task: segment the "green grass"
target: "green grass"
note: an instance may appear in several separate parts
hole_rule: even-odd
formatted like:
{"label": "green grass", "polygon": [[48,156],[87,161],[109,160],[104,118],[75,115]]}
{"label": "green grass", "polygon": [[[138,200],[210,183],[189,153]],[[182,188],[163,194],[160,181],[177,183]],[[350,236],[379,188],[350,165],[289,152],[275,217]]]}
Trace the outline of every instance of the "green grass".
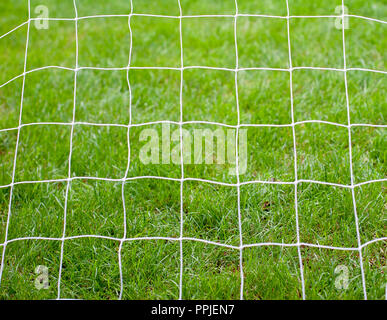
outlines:
{"label": "green grass", "polygon": [[[57,295],[61,249],[61,240],[15,240],[28,237],[62,238],[70,148],[71,122],[75,118],[71,168],[66,217],[66,237],[76,237],[65,241],[61,282],[61,298],[92,299],[116,299],[120,296],[119,242],[113,239],[151,237],[179,238],[180,234],[180,181],[148,178],[121,182],[122,177],[154,176],[180,179],[181,164],[143,164],[138,157],[144,142],[139,139],[144,129],[154,129],[161,134],[162,126],[157,121],[180,121],[180,70],[156,69],[133,69],[129,73],[132,96],[131,112],[126,70],[81,70],[77,73],[76,106],[74,115],[74,71],[49,68],[26,74],[20,134],[8,232],[0,299],[55,299]],[[307,182],[294,186],[294,161],[292,121],[289,71],[247,70],[238,72],[236,89],[235,72],[236,60],[233,17],[182,19],[183,58],[185,67],[204,66],[226,68],[222,70],[189,68],[183,71],[183,121],[208,121],[234,126],[238,124],[238,101],[240,123],[282,125],[274,127],[247,127],[247,169],[240,177],[240,207],[243,244],[250,245],[261,243],[295,244],[297,240],[295,197],[297,191],[300,241],[313,245],[357,248],[358,242],[351,188]],[[190,240],[183,240],[183,278],[182,295],[184,299],[240,299],[240,269],[238,213],[238,189],[234,186],[191,180],[183,183],[183,236],[229,245],[221,246]],[[331,124],[348,125],[344,72],[339,71],[297,69],[292,72],[294,122],[317,120],[330,123],[300,123],[295,126],[298,179],[351,185],[348,129]],[[122,299],[175,299],[179,298],[180,244],[172,240],[136,240],[123,242],[122,249]],[[298,251],[296,246],[247,246],[243,251],[244,299],[303,299]],[[302,245],[300,249],[304,272],[306,299],[364,299],[359,253]],[[238,67],[289,68],[287,20],[258,17],[237,17]],[[129,62],[130,36],[127,17],[101,17],[78,21],[79,67],[125,68]],[[335,18],[296,18],[290,20],[292,67],[318,67],[343,68],[342,31],[335,28]],[[181,67],[179,19],[133,16],[131,22],[133,41],[131,65],[135,67]],[[23,79],[19,77],[0,88],[0,244],[4,243],[6,233]],[[26,71],[47,66],[76,67],[75,21],[50,21],[49,30],[39,30],[31,23]],[[387,116],[386,74],[351,70],[347,74],[351,124],[385,125]],[[386,70],[386,24],[351,17],[345,34],[347,67]],[[356,126],[351,129],[354,184],[387,178],[387,128]],[[386,182],[380,181],[354,187],[361,244],[387,236]],[[362,254],[368,299],[385,299],[387,241],[379,241],[362,248]],[[0,39],[0,85],[23,73],[27,29],[26,24]],[[230,184],[238,183],[231,164],[195,164],[184,163],[184,177]],[[183,15],[234,15],[235,0],[181,0]],[[3,0],[0,4],[0,36],[28,20],[27,0]],[[130,1],[103,1],[77,0],[78,16],[130,14]],[[289,0],[290,15],[334,15],[342,0],[316,1]],[[286,0],[238,0],[239,13],[287,16]],[[382,1],[345,0],[349,13],[387,21],[387,5]],[[180,14],[177,0],[133,1],[133,12],[175,16]],[[51,18],[75,18],[73,0],[31,0],[31,17],[37,17],[33,9],[40,4],[48,6]],[[37,265],[46,265],[49,271],[49,290],[37,290],[34,285]],[[349,284],[346,290],[335,289],[336,269],[340,265],[349,268]],[[189,132],[200,129],[237,131],[214,124],[190,124],[182,126]],[[128,130],[125,126],[130,122],[137,125],[129,130],[131,163],[128,168]],[[171,149],[180,150],[178,137],[171,142]],[[286,182],[290,184],[264,184],[251,181]],[[88,234],[107,238],[76,238]],[[177,124],[170,124],[171,133],[180,128]],[[105,124],[119,124],[123,127],[110,127]],[[31,185],[19,182],[40,181]]]}

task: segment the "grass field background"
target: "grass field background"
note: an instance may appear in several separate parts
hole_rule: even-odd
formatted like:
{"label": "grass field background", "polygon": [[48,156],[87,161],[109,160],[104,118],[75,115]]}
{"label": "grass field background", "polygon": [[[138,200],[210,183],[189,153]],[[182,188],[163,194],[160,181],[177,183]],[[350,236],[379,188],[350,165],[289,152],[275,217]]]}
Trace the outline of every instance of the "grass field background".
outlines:
{"label": "grass field background", "polygon": [[[131,67],[168,67],[164,69],[130,69],[129,76],[132,94],[131,111],[126,68],[129,60],[130,36],[127,17],[101,17],[78,20],[78,67],[99,67],[107,70],[80,69],[77,73],[76,102],[74,115],[74,71],[57,68],[36,69],[48,66],[76,68],[76,23],[72,20],[51,20],[47,30],[38,30],[31,21],[25,79],[20,131],[6,247],[0,246],[0,258],[5,250],[0,299],[56,299],[62,242],[50,240],[11,240],[29,237],[62,238],[70,150],[71,122],[75,118],[71,163],[71,178],[66,215],[66,237],[95,235],[118,239],[127,238],[150,237],[180,238],[180,181],[147,178],[125,182],[124,187],[126,222],[124,216],[121,178],[125,177],[128,164],[127,123],[138,124],[168,120],[180,122],[180,72],[181,62],[179,19],[168,17],[131,16],[132,42]],[[358,242],[351,188],[316,183],[320,181],[347,186],[351,184],[347,108],[344,71],[299,69],[292,72],[295,122],[321,120],[317,123],[300,123],[295,126],[298,179],[317,181],[299,183],[297,189],[300,241],[305,244],[357,248]],[[190,68],[183,71],[183,121],[208,121],[234,126],[238,125],[238,98],[240,124],[292,124],[289,71],[283,70],[246,70],[238,72],[238,97],[235,85],[236,58],[233,17],[194,17],[182,19],[183,60],[185,67],[214,67],[226,69]],[[270,242],[282,244],[297,244],[294,184],[247,183],[252,181],[289,182],[295,181],[292,126],[251,127],[247,129],[248,145],[247,172],[240,176],[240,203],[243,245]],[[387,128],[387,82],[385,73],[353,70],[347,72],[351,124],[380,125],[351,127],[354,184],[360,184],[355,190],[361,244],[387,237],[386,220]],[[188,165],[184,166],[185,178],[193,178],[183,184],[184,237],[201,239],[238,247],[239,241],[237,177],[229,174],[229,165]],[[5,241],[22,90],[27,29],[24,25],[0,39],[0,244]],[[117,299],[121,291],[118,255],[120,241],[88,237],[65,240],[60,298]],[[123,299],[177,299],[179,295],[180,241],[154,240],[125,241],[122,248]],[[183,240],[183,299],[240,299],[239,250],[190,240]],[[297,247],[262,246],[243,249],[244,299],[302,299],[301,275]],[[359,252],[325,249],[301,245],[306,299],[364,299]],[[239,68],[259,67],[289,69],[287,19],[238,16],[237,23]],[[290,37],[293,67],[344,68],[342,30],[335,28],[336,17],[290,18]],[[347,67],[386,71],[387,24],[350,16],[345,38]],[[136,13],[175,16],[180,14],[177,0],[134,1],[132,10],[128,0],[104,1],[77,0],[78,17]],[[386,282],[386,239],[364,246],[362,254],[368,299],[384,299]],[[143,165],[138,158],[141,130],[151,127],[161,132],[161,123],[132,127],[129,131],[131,155],[127,177],[156,176],[180,179],[180,165]],[[181,0],[182,15],[235,15],[235,0]],[[0,4],[0,36],[28,20],[28,1],[2,0]],[[290,15],[335,15],[341,0],[313,1],[289,0]],[[287,16],[286,0],[237,0],[239,13]],[[387,21],[387,4],[383,1],[347,0],[348,13]],[[75,18],[73,0],[31,0],[31,18],[36,17],[35,6],[47,5],[51,18]],[[49,290],[37,290],[34,284],[38,264],[49,267],[50,285]],[[340,264],[349,268],[349,287],[345,290],[335,289],[335,268]],[[218,124],[183,124],[186,130],[227,128]],[[179,128],[179,124],[171,124],[171,131]],[[118,124],[122,127],[110,127],[105,124]],[[27,181],[44,181],[39,183],[19,183]]]}

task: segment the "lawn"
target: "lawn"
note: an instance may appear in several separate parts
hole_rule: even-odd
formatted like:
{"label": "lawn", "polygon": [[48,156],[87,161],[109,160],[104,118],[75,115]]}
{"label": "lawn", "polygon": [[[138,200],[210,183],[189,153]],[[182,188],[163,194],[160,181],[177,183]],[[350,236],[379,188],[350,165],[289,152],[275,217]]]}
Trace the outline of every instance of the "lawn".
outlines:
{"label": "lawn", "polygon": [[[102,1],[74,0],[1,0],[0,9],[0,299],[304,299],[365,299],[364,288],[368,299],[386,299],[387,193],[387,3],[382,0],[345,0],[349,15],[344,35],[345,57],[343,53],[343,30],[336,28],[341,0],[307,1],[287,0],[128,0]],[[247,130],[246,170],[239,174],[233,164],[181,163],[144,164],[140,158],[143,130],[152,129],[161,135],[166,122],[170,131],[218,130],[236,135]],[[49,29],[38,29],[32,19],[40,15],[35,10],[40,4],[49,8]],[[39,264],[48,267],[49,287],[40,290],[35,287],[36,269]],[[184,149],[178,136],[170,145],[177,150]]]}

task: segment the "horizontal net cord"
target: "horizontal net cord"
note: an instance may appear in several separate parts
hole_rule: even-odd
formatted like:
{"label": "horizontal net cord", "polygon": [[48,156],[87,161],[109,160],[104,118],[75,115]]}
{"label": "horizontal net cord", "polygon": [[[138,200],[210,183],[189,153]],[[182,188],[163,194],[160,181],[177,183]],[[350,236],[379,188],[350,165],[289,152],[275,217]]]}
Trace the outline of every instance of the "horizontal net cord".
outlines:
{"label": "horizontal net cord", "polygon": [[20,74],[8,80],[4,83],[0,85],[0,89],[1,88],[14,81],[22,77],[31,73],[49,69],[55,69],[66,70],[76,72],[83,70],[117,71],[132,70],[173,70],[177,71],[195,69],[200,69],[213,70],[234,72],[253,71],[274,71],[291,72],[295,70],[310,70],[333,71],[341,72],[356,71],[370,72],[383,74],[387,74],[387,71],[363,68],[351,68],[343,69],[339,68],[319,67],[312,67],[304,66],[288,68],[279,68],[259,67],[237,68],[239,69],[217,67],[205,66],[186,66],[181,68],[177,67],[133,67],[135,66],[127,67],[86,67],[72,68],[60,66],[44,66],[27,71]]}
{"label": "horizontal net cord", "polygon": [[382,128],[386,128],[387,125],[371,124],[361,123],[357,124],[355,123],[348,125],[332,122],[321,120],[307,120],[286,124],[246,124],[232,125],[223,123],[208,121],[203,121],[197,120],[178,122],[180,121],[160,120],[161,121],[156,121],[141,123],[133,123],[129,125],[122,124],[102,123],[80,122],[69,123],[63,122],[38,122],[21,124],[19,127],[0,129],[0,133],[3,132],[14,131],[24,127],[37,126],[53,125],[58,126],[86,126],[109,127],[119,127],[124,128],[139,127],[162,124],[170,124],[179,126],[182,125],[189,125],[194,124],[211,125],[223,127],[236,129],[240,128],[259,127],[267,127],[278,128],[295,127],[304,124],[312,123],[323,124],[346,128],[363,127]]}
{"label": "horizontal net cord", "polygon": [[135,66],[127,67],[84,67],[72,68],[60,66],[45,66],[26,71],[12,78],[4,83],[0,85],[0,89],[1,88],[14,81],[22,77],[31,73],[49,69],[58,69],[71,71],[76,72],[83,70],[117,71],[132,70],[173,70],[177,71],[195,69],[200,69],[213,70],[234,72],[247,71],[274,71],[291,72],[295,70],[310,70],[333,71],[343,72],[354,71],[372,72],[374,73],[387,74],[387,71],[363,68],[348,68],[344,69],[340,68],[320,67],[312,67],[304,66],[288,68],[277,68],[261,67],[235,68],[228,68],[205,66],[185,66],[181,68],[177,67],[149,67],[143,66],[133,67]]}
{"label": "horizontal net cord", "polygon": [[0,189],[8,188],[17,185],[44,183],[57,183],[81,180],[88,180],[112,182],[128,182],[138,180],[152,179],[157,180],[163,180],[179,182],[192,181],[200,182],[230,187],[237,187],[246,185],[257,184],[280,185],[297,185],[302,183],[306,183],[324,185],[349,189],[354,189],[369,184],[387,182],[387,178],[370,180],[351,185],[347,185],[329,182],[306,179],[300,179],[296,181],[275,181],[255,180],[236,183],[229,183],[206,179],[185,177],[183,178],[177,178],[158,176],[139,176],[122,178],[120,179],[84,176],[85,177],[78,176],[76,177],[57,179],[36,180],[15,182],[7,185],[0,185]]}
{"label": "horizontal net cord", "polygon": [[349,251],[358,251],[374,243],[383,242],[387,241],[387,237],[377,238],[364,243],[360,247],[340,247],[307,243],[303,242],[297,243],[288,243],[266,242],[247,244],[240,246],[226,244],[219,242],[190,237],[159,237],[161,236],[149,237],[119,238],[99,235],[98,235],[80,235],[76,236],[68,236],[64,238],[46,237],[25,237],[10,239],[3,243],[0,243],[0,247],[4,246],[11,243],[25,241],[59,241],[57,242],[81,239],[100,239],[121,242],[147,241],[151,240],[155,241],[159,240],[170,241],[186,241],[199,242],[216,246],[237,250],[241,250],[249,248],[266,246],[281,247],[305,247],[326,249],[330,250]]}
{"label": "horizontal net cord", "polygon": [[239,13],[236,15],[229,14],[209,15],[167,15],[136,13],[131,14],[108,14],[102,15],[82,16],[75,18],[31,18],[27,20],[0,36],[0,39],[6,36],[27,24],[31,21],[41,21],[45,20],[52,21],[69,21],[89,19],[98,18],[110,18],[119,17],[140,16],[144,17],[167,18],[171,19],[190,18],[220,18],[225,17],[232,18],[236,16],[247,17],[257,17],[279,19],[288,19],[306,18],[304,19],[313,18],[341,18],[342,16],[362,19],[376,22],[384,24],[387,24],[387,21],[380,19],[359,15],[352,14],[336,15],[295,15],[287,16],[275,15],[253,14],[247,14]]}
{"label": "horizontal net cord", "polygon": [[[76,18],[31,18],[30,21],[40,21],[44,20],[61,21],[66,21],[83,20],[87,19],[124,17],[125,18],[132,16],[149,17],[159,18],[174,19],[181,19],[204,18],[224,18],[247,17],[256,17],[278,19],[299,19],[328,18],[332,18],[341,19],[343,15],[296,15],[286,16],[276,15],[254,14],[244,14],[240,13],[234,14],[214,14],[192,15],[168,15],[154,14],[136,13],[131,14],[115,14],[99,15],[83,16]],[[344,14],[344,18],[345,17],[349,17],[363,19],[380,23],[387,24],[387,21],[380,19],[359,15],[349,14]]]}

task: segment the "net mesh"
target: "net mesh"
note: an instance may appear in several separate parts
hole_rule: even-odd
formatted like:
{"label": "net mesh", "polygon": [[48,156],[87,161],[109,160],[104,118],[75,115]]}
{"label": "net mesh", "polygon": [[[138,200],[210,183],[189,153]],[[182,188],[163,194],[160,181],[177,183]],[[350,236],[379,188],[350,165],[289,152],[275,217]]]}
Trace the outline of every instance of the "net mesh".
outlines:
{"label": "net mesh", "polygon": [[[364,298],[367,299],[366,283],[363,264],[362,249],[374,242],[386,241],[387,237],[372,240],[365,243],[361,241],[355,194],[355,189],[360,186],[377,182],[387,181],[387,179],[373,180],[355,184],[353,170],[351,128],[356,127],[375,127],[386,128],[386,125],[351,123],[348,91],[347,72],[353,70],[387,74],[386,71],[361,68],[347,68],[346,55],[345,28],[342,28],[342,34],[343,68],[303,67],[293,67],[292,59],[290,19],[326,17],[345,19],[351,17],[373,21],[377,23],[387,24],[386,21],[346,13],[344,0],[342,2],[342,14],[326,16],[290,16],[288,0],[286,0],[287,16],[281,16],[242,14],[238,12],[238,1],[235,0],[235,15],[206,15],[206,17],[229,17],[234,19],[235,63],[234,69],[205,66],[184,66],[182,20],[201,16],[183,16],[180,0],[177,1],[180,16],[167,16],[135,13],[131,2],[131,13],[119,15],[106,15],[102,17],[128,17],[128,25],[130,37],[130,46],[128,66],[121,68],[86,67],[78,65],[78,21],[82,19],[94,19],[102,16],[78,16],[77,4],[74,0],[75,18],[55,20],[73,20],[75,24],[76,35],[76,68],[71,68],[56,66],[46,66],[31,70],[27,70],[29,36],[31,25],[34,21],[43,19],[54,20],[50,18],[31,18],[30,0],[28,1],[29,19],[19,26],[0,36],[0,40],[25,25],[28,27],[24,62],[24,72],[10,80],[0,85],[0,89],[19,78],[23,79],[19,120],[19,127],[2,129],[0,132],[11,131],[17,131],[16,149],[13,163],[12,182],[0,188],[10,188],[10,197],[4,243],[0,244],[3,250],[0,273],[0,285],[2,279],[7,245],[13,242],[24,240],[42,240],[61,241],[61,251],[57,298],[61,299],[61,286],[64,246],[65,241],[80,238],[98,238],[114,240],[119,242],[118,260],[120,272],[121,290],[119,298],[122,298],[123,290],[122,249],[125,242],[140,240],[164,240],[178,242],[180,246],[180,269],[179,298],[183,299],[183,268],[184,264],[183,255],[184,241],[196,241],[218,246],[239,250],[240,256],[240,300],[244,297],[243,249],[251,247],[268,246],[297,247],[298,251],[299,265],[302,287],[302,297],[306,300],[304,274],[301,247],[305,246],[310,247],[359,252],[359,255]],[[301,242],[298,212],[298,184],[306,182],[334,186],[351,190],[356,225],[357,247],[335,247]],[[240,187],[247,184],[265,184],[294,185],[297,243],[266,243],[244,244],[242,236],[241,202]],[[235,187],[237,191],[238,211],[239,245],[237,246],[184,236],[183,186],[186,181],[197,181]],[[180,182],[180,234],[179,238],[161,237],[151,237],[131,238],[127,237],[126,210],[124,191],[125,183],[132,180],[150,179],[148,178],[176,181]],[[124,216],[124,237],[118,238],[96,235],[66,236],[66,221],[68,210],[68,201],[71,182],[81,179],[122,182],[122,197]],[[298,179],[296,134],[295,127],[304,123],[323,123],[348,129],[348,137],[351,183],[347,185],[321,181]],[[238,140],[239,130],[246,127],[291,127],[293,137],[294,171],[295,180],[291,182],[271,181],[257,181],[241,182],[239,178]],[[236,161],[237,183],[226,183],[196,178],[185,177],[183,159],[183,125],[192,123],[201,124],[212,124],[236,129]],[[47,183],[46,182],[66,182],[63,232],[61,238],[31,237],[8,239],[8,229],[13,207],[12,198],[14,187],[21,184]],[[93,177],[71,177],[71,170],[74,128],[78,124],[122,127],[127,129],[128,157],[125,175],[120,179],[116,179]],[[15,181],[15,175],[21,127],[45,124],[71,127],[70,150],[68,157],[68,178],[38,181]],[[237,125],[232,125],[209,121],[183,121],[183,77],[186,69],[200,69],[227,70],[235,73],[235,82],[238,119]],[[127,83],[130,97],[129,106],[129,121],[128,125],[118,124],[99,124],[84,122],[76,122],[75,117],[77,101],[77,83],[79,71],[84,69],[107,70],[127,70]],[[270,70],[289,73],[290,80],[291,124],[242,124],[240,118],[238,88],[238,72],[246,70]],[[321,70],[332,70],[344,73],[347,116],[348,124],[344,124],[319,120],[295,121],[293,106],[293,71],[302,69]],[[24,124],[22,120],[23,101],[26,75],[41,70],[54,68],[74,71],[74,87],[73,118],[71,123],[58,123],[52,122]],[[128,173],[131,164],[130,133],[131,128],[144,126],[159,123],[168,123],[178,125],[180,129],[180,136],[181,178],[172,178],[153,176],[145,176],[129,177]],[[132,124],[132,90],[130,78],[130,71],[135,69],[163,69],[180,70],[181,77],[180,84],[180,121],[157,121],[138,124]],[[237,21],[239,16],[263,17],[277,19],[285,19],[287,23],[287,29],[289,64],[289,68],[240,68],[238,56]],[[181,66],[177,68],[159,67],[135,67],[131,66],[133,34],[130,21],[133,16],[145,16],[175,19],[179,19],[180,49]]]}

